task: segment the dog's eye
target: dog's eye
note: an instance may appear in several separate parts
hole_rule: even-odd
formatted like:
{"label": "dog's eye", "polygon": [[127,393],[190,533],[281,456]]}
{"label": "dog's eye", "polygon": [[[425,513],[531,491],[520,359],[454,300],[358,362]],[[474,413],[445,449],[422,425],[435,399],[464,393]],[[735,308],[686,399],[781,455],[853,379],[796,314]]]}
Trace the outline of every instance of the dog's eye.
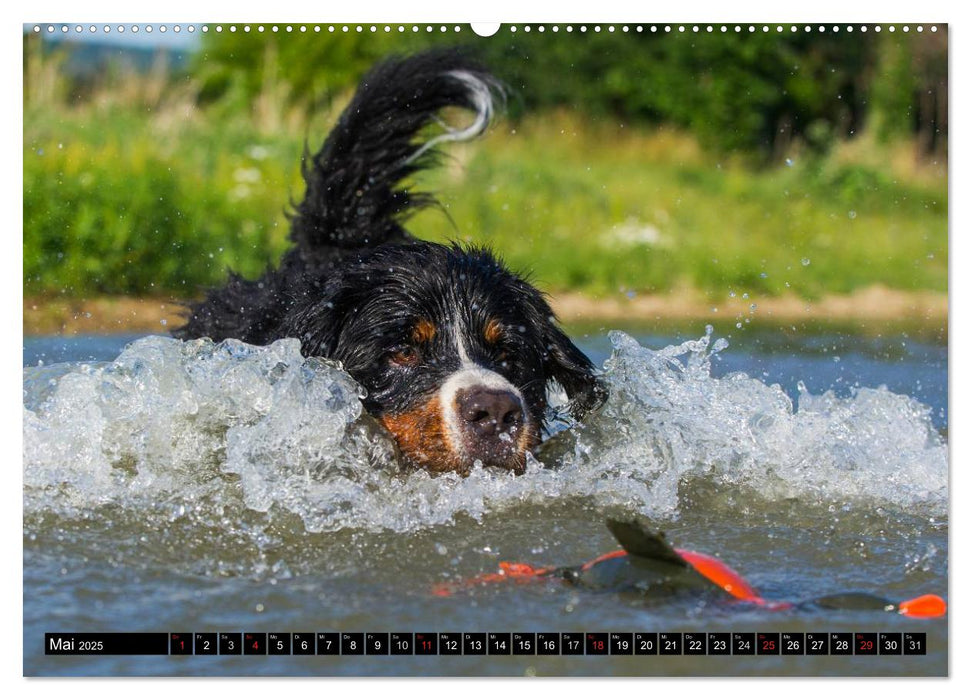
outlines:
{"label": "dog's eye", "polygon": [[390,352],[389,357],[390,363],[400,366],[408,367],[416,365],[420,358],[419,352],[415,347],[408,345],[395,346]]}

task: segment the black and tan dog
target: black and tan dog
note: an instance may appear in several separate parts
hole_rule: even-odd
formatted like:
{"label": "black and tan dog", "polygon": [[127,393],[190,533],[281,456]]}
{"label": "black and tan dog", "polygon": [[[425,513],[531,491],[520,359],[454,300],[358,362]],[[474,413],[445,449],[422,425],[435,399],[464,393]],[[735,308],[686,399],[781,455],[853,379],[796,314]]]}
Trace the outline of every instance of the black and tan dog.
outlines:
{"label": "black and tan dog", "polygon": [[[303,159],[306,194],[294,211],[290,236],[294,244],[277,266],[255,281],[233,275],[226,285],[191,307],[186,325],[174,332],[178,338],[234,338],[259,345],[290,336],[301,340],[303,355],[335,359],[367,390],[365,406],[392,434],[411,463],[433,471],[467,471],[475,461],[519,471],[525,464],[525,454],[540,442],[550,383],[558,383],[566,392],[576,416],[602,401],[604,392],[588,360],[562,332],[541,293],[483,248],[425,243],[410,236],[401,225],[405,216],[433,201],[428,195],[407,190],[401,180],[434,163],[437,143],[475,137],[486,129],[501,91],[494,79],[475,62],[455,51],[436,51],[381,63],[367,75],[318,154]],[[443,108],[462,107],[475,113],[473,124],[420,140]]]}

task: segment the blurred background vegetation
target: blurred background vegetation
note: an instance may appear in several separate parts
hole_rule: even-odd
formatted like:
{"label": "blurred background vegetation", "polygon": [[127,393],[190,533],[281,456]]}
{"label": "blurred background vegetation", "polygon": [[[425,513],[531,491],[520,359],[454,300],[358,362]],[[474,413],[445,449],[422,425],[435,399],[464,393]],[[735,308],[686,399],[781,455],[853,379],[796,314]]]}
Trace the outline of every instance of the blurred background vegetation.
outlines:
{"label": "blurred background vegetation", "polygon": [[409,226],[419,237],[486,242],[550,292],[577,291],[594,297],[694,289],[713,299],[743,293],[816,297],[877,285],[906,290],[947,291],[947,27],[935,32],[781,32],[643,32],[516,29],[482,40],[464,26],[462,32],[396,31],[278,32],[209,32],[193,48],[163,51],[47,41],[29,32],[24,35],[24,296],[148,295],[186,299],[223,280],[228,267],[255,276],[286,249],[288,203],[302,195],[299,161],[304,142],[316,150],[364,71],[387,53],[408,53],[432,44],[459,42],[476,51],[511,88],[507,115],[483,140],[450,148],[443,168],[421,176],[420,186],[438,193],[444,209],[421,212]]}

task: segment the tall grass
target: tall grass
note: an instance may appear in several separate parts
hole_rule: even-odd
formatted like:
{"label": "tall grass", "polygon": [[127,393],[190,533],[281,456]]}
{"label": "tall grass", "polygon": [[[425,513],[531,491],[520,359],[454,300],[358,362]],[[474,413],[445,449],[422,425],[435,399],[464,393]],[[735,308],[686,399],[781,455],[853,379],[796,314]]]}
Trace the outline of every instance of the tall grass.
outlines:
{"label": "tall grass", "polygon": [[[424,175],[418,185],[439,193],[444,210],[425,210],[410,221],[410,229],[423,238],[487,243],[550,291],[572,290],[598,295],[692,288],[717,298],[733,293],[796,294],[808,298],[878,284],[901,289],[947,290],[947,166],[901,166],[900,154],[862,139],[845,144],[825,159],[794,156],[789,166],[761,172],[702,152],[689,135],[581,118],[570,113],[532,115],[520,123],[500,122],[484,140],[451,148],[441,169]],[[337,112],[315,115],[310,124],[271,108],[287,86],[272,82],[255,109],[219,104],[198,108],[191,79],[171,85],[161,77],[121,75],[82,102],[72,102],[65,94],[56,69],[36,61],[25,92],[24,175],[24,290],[26,295],[157,294],[190,297],[224,278],[227,267],[254,276],[286,249],[286,204],[302,193],[298,161],[305,136],[312,148],[318,147]]]}

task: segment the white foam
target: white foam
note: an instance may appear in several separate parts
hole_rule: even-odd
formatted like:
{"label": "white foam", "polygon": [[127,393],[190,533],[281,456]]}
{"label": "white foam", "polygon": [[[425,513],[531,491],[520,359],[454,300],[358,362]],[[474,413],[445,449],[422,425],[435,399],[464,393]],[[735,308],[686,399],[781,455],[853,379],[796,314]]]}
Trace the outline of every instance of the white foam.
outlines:
{"label": "white foam", "polygon": [[261,349],[235,341],[219,343],[152,337],[133,342],[114,362],[24,369],[24,456],[25,514],[39,516],[119,507],[143,514],[148,521],[201,513],[206,523],[240,523],[254,517],[298,516],[308,531],[331,531],[349,527],[372,530],[414,531],[449,522],[462,515],[478,519],[507,508],[580,502],[658,517],[677,517],[684,507],[683,484],[698,479],[724,491],[755,492],[768,501],[792,499],[873,504],[944,514],[947,506],[947,446],[931,424],[929,409],[911,398],[880,389],[861,389],[849,398],[801,393],[796,407],[783,390],[742,374],[712,378],[709,358],[725,344],[705,338],[654,351],[622,333],[613,332],[614,350],[603,371],[611,396],[603,408],[560,439],[570,447],[544,465],[532,458],[523,477],[502,470],[474,469],[468,478],[399,471],[390,439],[363,412],[360,387],[335,364],[301,357],[297,340],[283,340]]}
{"label": "white foam", "polygon": [[573,463],[582,469],[593,464],[638,488],[645,503],[664,510],[678,507],[678,486],[685,477],[702,477],[724,488],[743,487],[757,491],[768,500],[796,499],[837,501],[861,498],[905,508],[921,504],[943,513],[947,502],[947,446],[932,425],[930,409],[911,398],[880,389],[858,389],[851,397],[837,398],[831,391],[815,397],[801,387],[797,407],[779,385],[767,385],[740,372],[717,380],[711,376],[710,357],[728,344],[717,340],[710,349],[710,327],[705,338],[656,351],[643,348],[627,334],[615,331],[609,334],[615,349],[605,368],[611,394],[603,411],[579,432]]}

